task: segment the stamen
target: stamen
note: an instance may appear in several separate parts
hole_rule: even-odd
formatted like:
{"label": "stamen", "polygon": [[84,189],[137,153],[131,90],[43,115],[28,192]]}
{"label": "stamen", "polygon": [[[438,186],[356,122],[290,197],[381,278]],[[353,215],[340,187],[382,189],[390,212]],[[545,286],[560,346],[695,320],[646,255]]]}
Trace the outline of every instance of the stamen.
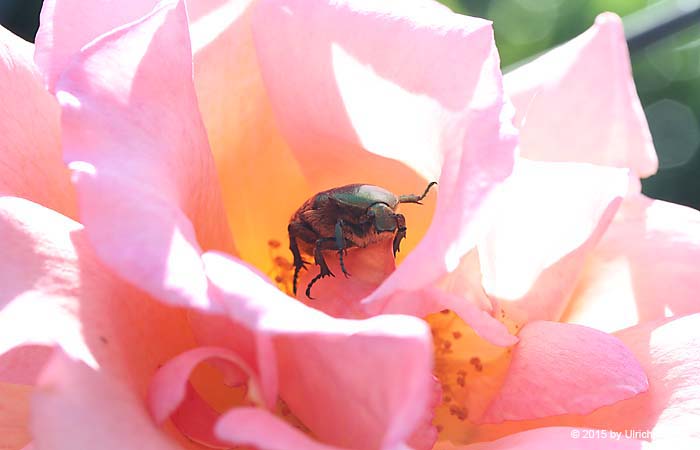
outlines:
{"label": "stamen", "polygon": [[[472,429],[471,423],[483,414],[502,383],[511,357],[510,349],[496,346],[479,337],[463,320],[450,310],[443,310],[426,318],[430,325],[434,343],[435,365],[435,375],[439,380],[442,390],[442,404],[438,406],[433,423],[440,434],[440,439],[448,439],[456,443],[467,443]],[[513,333],[513,324],[509,322],[505,312],[499,310],[496,314]]]}
{"label": "stamen", "polygon": [[274,239],[270,239],[267,241],[268,247],[268,253],[271,263],[271,267],[266,274],[277,284],[278,288],[289,295],[292,295],[292,289],[294,268],[292,262],[285,256],[281,256],[285,249],[282,249],[280,241]]}

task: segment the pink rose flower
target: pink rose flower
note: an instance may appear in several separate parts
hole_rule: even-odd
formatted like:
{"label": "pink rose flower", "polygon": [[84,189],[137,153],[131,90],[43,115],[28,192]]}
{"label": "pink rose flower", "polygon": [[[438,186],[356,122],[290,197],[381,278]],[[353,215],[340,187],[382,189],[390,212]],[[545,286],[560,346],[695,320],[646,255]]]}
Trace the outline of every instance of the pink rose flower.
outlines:
{"label": "pink rose flower", "polygon": [[[632,79],[619,18],[603,14],[585,34],[502,78],[490,22],[454,14],[436,3],[414,0],[388,4],[368,1],[284,0],[233,1],[45,0],[36,48],[2,30],[0,49],[0,143],[0,448],[18,449],[229,448],[238,445],[264,449],[599,448],[654,446],[689,447],[700,438],[694,422],[700,411],[698,356],[700,314],[694,300],[700,281],[694,272],[700,255],[700,213],[640,195],[639,179],[656,171],[656,156]],[[409,232],[396,265],[390,242],[348,252],[345,262],[351,277],[324,278],[314,286],[314,299],[290,297],[290,256],[286,251],[286,225],[295,208],[317,191],[358,181],[382,185],[397,193],[421,192],[432,179],[440,182],[423,206],[404,205]],[[298,282],[304,287],[319,269],[311,265]],[[337,257],[328,252],[330,270],[340,275]]]}

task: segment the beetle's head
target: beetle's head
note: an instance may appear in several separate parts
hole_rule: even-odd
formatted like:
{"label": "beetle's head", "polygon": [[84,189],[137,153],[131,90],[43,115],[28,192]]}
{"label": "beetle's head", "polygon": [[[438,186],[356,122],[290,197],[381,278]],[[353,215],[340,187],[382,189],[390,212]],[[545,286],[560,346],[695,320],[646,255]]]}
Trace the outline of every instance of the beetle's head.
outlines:
{"label": "beetle's head", "polygon": [[401,203],[414,203],[421,204],[421,200],[423,200],[427,195],[432,186],[438,184],[438,183],[434,181],[429,183],[422,195],[419,196],[414,194],[400,195],[398,202]]}
{"label": "beetle's head", "polygon": [[384,203],[375,203],[369,208],[368,213],[373,219],[374,226],[377,232],[392,231],[396,230],[397,224],[394,212],[389,206]]}

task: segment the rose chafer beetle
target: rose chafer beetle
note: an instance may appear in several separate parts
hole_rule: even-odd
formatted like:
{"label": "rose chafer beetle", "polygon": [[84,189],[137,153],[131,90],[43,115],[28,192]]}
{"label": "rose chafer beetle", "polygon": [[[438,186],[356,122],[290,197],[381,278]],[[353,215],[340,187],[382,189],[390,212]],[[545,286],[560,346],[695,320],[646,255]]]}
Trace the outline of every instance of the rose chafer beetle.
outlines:
{"label": "rose chafer beetle", "polygon": [[307,266],[308,262],[302,258],[302,252],[314,256],[314,263],[320,267],[320,273],[309,282],[304,293],[311,300],[311,288],[318,280],[327,276],[335,276],[329,269],[322,252],[326,250],[337,250],[339,257],[340,267],[346,277],[350,276],[345,267],[343,257],[348,248],[362,248],[393,237],[393,246],[394,258],[399,250],[401,241],[406,237],[406,227],[404,215],[395,212],[400,203],[421,203],[436,182],[430,182],[422,195],[411,194],[398,196],[381,187],[365,184],[352,184],[335,188],[318,193],[306,201],[293,215],[288,226],[290,246],[294,261],[293,293],[297,293],[297,282],[299,271]]}

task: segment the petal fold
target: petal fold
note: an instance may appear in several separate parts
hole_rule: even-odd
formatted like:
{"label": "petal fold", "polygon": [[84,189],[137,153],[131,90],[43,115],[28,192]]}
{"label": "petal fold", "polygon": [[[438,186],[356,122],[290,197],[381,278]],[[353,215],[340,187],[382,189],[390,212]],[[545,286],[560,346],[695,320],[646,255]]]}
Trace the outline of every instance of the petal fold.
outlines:
{"label": "petal fold", "polygon": [[156,450],[171,450],[179,447],[159,431],[149,417],[141,400],[121,382],[80,362],[72,360],[59,350],[44,370],[32,402],[31,429],[36,447],[56,450],[100,448],[107,450],[130,448],[146,448]]}
{"label": "petal fold", "polygon": [[484,289],[492,297],[502,301],[504,308],[515,308],[529,320],[558,320],[564,311],[588,256],[611,221],[629,187],[630,181],[627,170],[574,163],[558,163],[536,162],[520,159],[513,176],[505,183],[499,194],[494,221],[478,247]]}
{"label": "petal fold", "polygon": [[612,332],[641,323],[669,316],[680,316],[700,311],[698,296],[700,289],[698,266],[700,262],[700,212],[687,207],[648,198],[639,193],[625,198],[621,208],[613,222],[591,254],[563,319],[565,321],[589,326],[608,332]]}
{"label": "petal fold", "polygon": [[36,36],[36,44],[35,61],[43,72],[50,91],[54,92],[56,83],[69,64],[74,55],[83,47],[101,35],[135,20],[147,14],[157,4],[157,0],[104,0],[97,2],[84,2],[80,0],[44,0],[40,18],[40,27]]}
{"label": "petal fold", "polygon": [[516,123],[521,132],[521,155],[526,158],[544,161],[572,161],[627,168],[636,176],[645,177],[657,172],[658,162],[647,122],[635,88],[622,22],[619,17],[611,13],[605,13],[598,16],[593,26],[580,36],[507,74],[504,79],[505,87],[517,110]]}
{"label": "petal fold", "polygon": [[646,375],[632,352],[617,338],[593,329],[576,325],[542,321],[535,321],[527,324],[519,334],[520,341],[513,351],[513,356],[504,384],[482,419],[482,423],[500,422],[506,420],[525,420],[565,414],[588,414],[597,409],[632,397],[647,390],[649,386]]}
{"label": "petal fold", "polygon": [[195,344],[184,310],[169,307],[147,296],[115,276],[101,264],[93,252],[81,225],[55,212],[23,199],[1,197],[0,202],[0,233],[3,237],[3,250],[0,259],[0,377],[25,384],[35,384],[38,372],[47,361],[48,354],[45,347],[58,346],[69,356],[120,380],[140,395],[145,395],[149,380],[157,366]]}

